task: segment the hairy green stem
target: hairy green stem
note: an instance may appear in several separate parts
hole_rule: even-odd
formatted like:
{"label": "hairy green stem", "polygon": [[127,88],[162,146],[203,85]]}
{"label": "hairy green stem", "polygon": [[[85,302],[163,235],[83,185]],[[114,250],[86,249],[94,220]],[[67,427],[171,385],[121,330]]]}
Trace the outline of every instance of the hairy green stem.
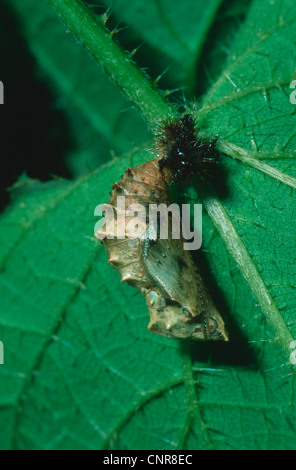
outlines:
{"label": "hairy green stem", "polygon": [[66,26],[84,46],[98,63],[102,65],[107,73],[126,94],[131,101],[140,109],[152,129],[158,121],[172,116],[176,116],[176,111],[165,101],[165,97],[159,91],[156,87],[145,75],[142,70],[137,67],[114,40],[113,35],[106,29],[104,19],[96,15],[80,0],[47,0],[54,9]]}

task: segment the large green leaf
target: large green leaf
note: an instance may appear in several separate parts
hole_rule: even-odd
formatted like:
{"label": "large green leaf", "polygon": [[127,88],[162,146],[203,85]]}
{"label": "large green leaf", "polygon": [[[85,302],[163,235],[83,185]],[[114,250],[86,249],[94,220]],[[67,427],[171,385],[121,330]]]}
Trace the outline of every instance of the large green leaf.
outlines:
{"label": "large green leaf", "polygon": [[[0,419],[5,431],[0,438],[0,448],[69,449],[244,449],[295,449],[295,376],[289,360],[289,337],[283,329],[284,324],[292,338],[296,338],[295,317],[295,167],[293,153],[295,146],[295,107],[289,102],[289,84],[292,79],[294,68],[296,23],[292,0],[275,1],[255,0],[236,38],[223,72],[212,85],[200,104],[198,111],[204,129],[223,138],[217,145],[246,163],[223,156],[220,161],[226,176],[225,187],[217,188],[219,198],[205,197],[203,201],[211,217],[203,213],[203,252],[197,256],[207,283],[226,321],[230,336],[229,344],[201,343],[190,345],[159,337],[147,331],[148,315],[144,299],[132,288],[121,284],[118,274],[108,266],[104,249],[93,237],[95,205],[107,201],[110,188],[128,166],[134,166],[152,158],[147,150],[136,150],[73,182],[61,180],[44,184],[24,178],[12,189],[12,201],[1,219],[0,244],[0,289],[1,303],[0,336],[5,352],[5,364],[0,366]],[[195,187],[184,186],[188,195],[196,202]],[[177,14],[170,21],[179,25]],[[53,80],[56,73],[49,67]]]}

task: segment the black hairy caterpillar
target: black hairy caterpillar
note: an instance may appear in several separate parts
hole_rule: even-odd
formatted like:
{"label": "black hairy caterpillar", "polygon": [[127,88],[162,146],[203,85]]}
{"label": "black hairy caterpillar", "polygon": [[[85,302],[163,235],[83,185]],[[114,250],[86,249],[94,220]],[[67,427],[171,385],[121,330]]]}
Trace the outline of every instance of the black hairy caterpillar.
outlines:
{"label": "black hairy caterpillar", "polygon": [[[176,121],[168,121],[162,124],[155,148],[159,151],[159,157],[138,167],[127,169],[120,182],[113,185],[110,200],[106,206],[116,214],[113,228],[109,229],[107,223],[94,235],[102,240],[109,258],[108,263],[118,271],[121,277],[121,281],[133,286],[145,297],[150,317],[148,329],[153,332],[170,338],[200,340],[221,340],[228,341],[228,336],[221,316],[216,308],[205,287],[199,272],[194,263],[189,252],[183,249],[184,237],[176,239],[172,238],[172,218],[169,219],[168,239],[162,239],[157,236],[151,237],[151,233],[158,233],[158,226],[152,226],[145,218],[144,236],[136,238],[128,238],[126,227],[132,218],[126,209],[123,210],[125,216],[123,228],[117,203],[119,196],[125,196],[125,208],[134,203],[143,205],[147,215],[149,204],[164,204],[169,207],[169,183],[181,180],[194,172],[204,175],[207,144],[211,161],[214,155],[214,143],[203,144],[195,138],[194,122],[189,114]],[[200,167],[189,153],[194,151],[197,159],[197,147],[202,149]],[[117,237],[118,230],[124,228],[124,239]]]}
{"label": "black hairy caterpillar", "polygon": [[176,120],[168,120],[161,124],[157,131],[155,149],[158,153],[160,157],[159,164],[160,169],[166,168],[170,170],[171,174],[171,183],[183,181],[190,175],[195,175],[203,179],[211,175],[217,159],[217,152],[215,146],[217,139],[210,142],[204,142],[198,138],[198,128],[196,128],[195,122],[191,115],[187,114],[183,118]]}

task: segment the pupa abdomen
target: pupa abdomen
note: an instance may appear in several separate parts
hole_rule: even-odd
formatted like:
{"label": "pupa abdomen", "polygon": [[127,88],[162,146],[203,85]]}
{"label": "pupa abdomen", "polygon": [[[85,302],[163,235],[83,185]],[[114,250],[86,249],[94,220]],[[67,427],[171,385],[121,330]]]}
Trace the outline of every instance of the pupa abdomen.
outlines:
{"label": "pupa abdomen", "polygon": [[[159,239],[157,223],[151,226],[148,216],[150,204],[158,204],[170,205],[168,185],[170,174],[165,168],[159,168],[159,158],[136,167],[127,169],[120,182],[114,184],[110,199],[107,205],[112,209],[115,216],[114,224],[110,231],[107,222],[95,235],[101,239],[107,252],[110,264],[119,272],[122,281],[134,287],[145,297],[150,317],[148,328],[152,332],[171,338],[198,340],[228,340],[227,333],[222,319],[207,291],[189,252],[183,249],[184,240],[181,235],[177,240],[172,237],[172,218],[168,217],[168,239]],[[127,209],[131,204],[140,204],[145,209],[146,215],[144,222],[144,229],[141,237],[131,238],[127,236],[126,229],[133,216]],[[118,208],[118,197],[125,197],[125,209]],[[126,234],[123,239],[118,238],[118,232]],[[125,216],[122,222],[122,210]]]}

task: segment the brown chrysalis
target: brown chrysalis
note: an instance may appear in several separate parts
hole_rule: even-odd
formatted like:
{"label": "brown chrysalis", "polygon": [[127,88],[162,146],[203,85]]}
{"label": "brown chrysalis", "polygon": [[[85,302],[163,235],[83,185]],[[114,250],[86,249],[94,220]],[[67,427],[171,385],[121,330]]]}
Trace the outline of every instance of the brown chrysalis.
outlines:
{"label": "brown chrysalis", "polygon": [[[170,338],[200,340],[220,340],[229,341],[223,320],[216,308],[205,287],[199,272],[193,261],[189,252],[183,249],[184,238],[173,239],[172,234],[172,218],[168,218],[168,239],[162,239],[157,236],[157,223],[152,226],[144,219],[144,237],[128,238],[126,228],[133,217],[123,209],[118,209],[117,200],[118,196],[125,196],[125,207],[138,203],[144,207],[147,215],[149,204],[162,204],[170,206],[168,184],[184,179],[188,174],[196,173],[203,177],[208,171],[208,167],[215,159],[214,143],[203,143],[197,139],[194,122],[189,114],[176,121],[168,120],[160,126],[155,148],[158,152],[158,158],[135,168],[128,168],[119,183],[114,184],[109,203],[105,206],[112,209],[116,215],[113,226],[110,230],[107,223],[95,235],[102,240],[106,249],[110,264],[120,273],[121,281],[133,286],[145,297],[150,316],[148,329],[153,332]],[[124,228],[119,212],[124,212]],[[121,239],[117,236],[123,231],[124,235]]]}

